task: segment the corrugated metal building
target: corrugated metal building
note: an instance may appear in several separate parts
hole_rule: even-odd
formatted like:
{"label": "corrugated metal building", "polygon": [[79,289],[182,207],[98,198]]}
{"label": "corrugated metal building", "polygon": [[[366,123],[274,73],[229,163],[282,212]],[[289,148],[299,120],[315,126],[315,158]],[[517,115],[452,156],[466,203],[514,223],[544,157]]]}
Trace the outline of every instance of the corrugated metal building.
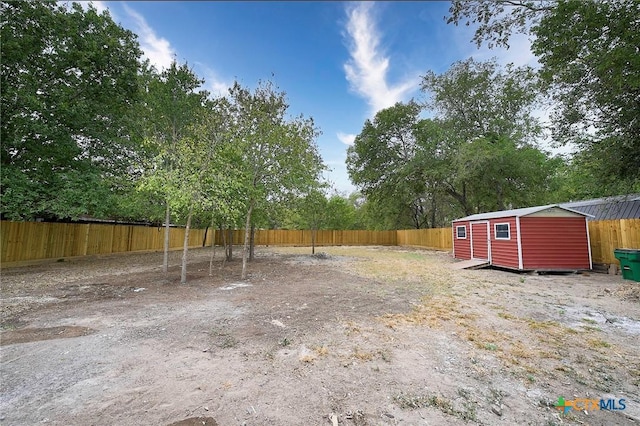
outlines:
{"label": "corrugated metal building", "polygon": [[452,221],[454,257],[458,259],[471,259],[486,260],[490,265],[519,270],[571,270],[592,269],[592,261],[590,248],[586,213],[557,205],[542,206],[471,215]]}
{"label": "corrugated metal building", "polygon": [[640,194],[625,195],[572,202],[559,204],[560,206],[591,215],[587,220],[612,220],[640,218]]}

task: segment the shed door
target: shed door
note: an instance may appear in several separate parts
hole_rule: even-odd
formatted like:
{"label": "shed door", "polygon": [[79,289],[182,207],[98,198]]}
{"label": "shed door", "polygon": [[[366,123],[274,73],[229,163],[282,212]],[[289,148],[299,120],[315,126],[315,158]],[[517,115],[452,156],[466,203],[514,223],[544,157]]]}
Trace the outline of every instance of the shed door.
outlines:
{"label": "shed door", "polygon": [[489,260],[489,222],[475,222],[471,224],[471,257],[475,259],[482,259]]}

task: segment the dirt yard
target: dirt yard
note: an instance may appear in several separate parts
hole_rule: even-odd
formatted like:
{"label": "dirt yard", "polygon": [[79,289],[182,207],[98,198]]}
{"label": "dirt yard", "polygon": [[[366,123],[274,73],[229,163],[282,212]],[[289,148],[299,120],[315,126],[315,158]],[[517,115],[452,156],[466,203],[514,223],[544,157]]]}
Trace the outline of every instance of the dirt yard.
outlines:
{"label": "dirt yard", "polygon": [[[234,260],[221,269],[221,250],[217,255],[213,278],[208,275],[209,249],[192,250],[188,285],[179,285],[179,252],[172,253],[172,268],[166,277],[161,271],[162,254],[135,254],[76,260],[2,270],[2,307],[0,424],[5,425],[196,425],[554,425],[565,424],[618,425],[640,423],[640,284],[603,274],[531,275],[494,270],[453,271],[451,254],[402,248],[323,248],[320,256],[311,257],[309,248],[259,248],[247,281],[240,281],[240,261]],[[597,399],[624,399],[625,410],[571,410],[564,414],[555,407],[559,397]]]}

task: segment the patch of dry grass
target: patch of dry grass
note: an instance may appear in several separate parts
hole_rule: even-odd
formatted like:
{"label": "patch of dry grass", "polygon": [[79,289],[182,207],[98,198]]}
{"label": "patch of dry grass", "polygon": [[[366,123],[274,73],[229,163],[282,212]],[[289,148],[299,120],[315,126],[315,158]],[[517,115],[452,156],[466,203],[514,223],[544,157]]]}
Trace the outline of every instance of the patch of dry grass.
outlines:
{"label": "patch of dry grass", "polygon": [[344,324],[345,330],[345,334],[348,336],[354,334],[360,334],[362,331],[360,325],[353,321],[348,321]]}
{"label": "patch of dry grass", "polygon": [[589,339],[587,342],[590,347],[596,349],[606,348],[610,348],[611,344],[603,340],[599,339]]}
{"label": "patch of dry grass", "polygon": [[326,346],[322,345],[324,346],[317,346],[313,348],[314,352],[319,356],[326,356],[329,354],[329,350]]}
{"label": "patch of dry grass", "polygon": [[498,312],[498,314],[497,314],[499,317],[507,320],[512,320],[517,318],[513,315],[507,312]]}
{"label": "patch of dry grass", "polygon": [[476,421],[476,409],[475,404],[465,403],[463,409],[457,409],[452,402],[452,399],[437,395],[416,394],[408,393],[401,393],[394,396],[393,400],[400,408],[407,409],[416,409],[433,407],[439,410],[443,413],[449,415],[459,418],[465,421]]}
{"label": "patch of dry grass", "polygon": [[300,357],[299,360],[304,363],[312,363],[314,362],[316,358],[315,356],[310,354],[307,354]]}
{"label": "patch of dry grass", "polygon": [[374,354],[370,352],[364,351],[359,348],[356,347],[353,352],[351,356],[353,358],[357,359],[361,361],[370,361],[374,359]]}
{"label": "patch of dry grass", "polygon": [[440,327],[443,323],[456,321],[460,324],[464,324],[466,320],[472,320],[476,318],[476,314],[463,310],[466,306],[460,304],[457,299],[451,296],[437,296],[431,297],[427,296],[422,298],[422,303],[414,306],[410,312],[406,313],[386,314],[381,317],[381,321],[388,327],[392,328],[396,328],[403,325],[426,325],[433,328]]}
{"label": "patch of dry grass", "polygon": [[[407,284],[414,288],[418,288],[429,294],[440,294],[450,291],[453,272],[442,264],[443,258],[430,256],[417,250],[400,250],[388,248],[368,247],[323,247],[323,251],[333,256],[340,256],[354,258],[361,261],[345,263],[342,268],[346,272],[387,284],[395,284],[400,283]],[[276,252],[290,254],[309,254],[309,247],[279,247],[274,249]]]}

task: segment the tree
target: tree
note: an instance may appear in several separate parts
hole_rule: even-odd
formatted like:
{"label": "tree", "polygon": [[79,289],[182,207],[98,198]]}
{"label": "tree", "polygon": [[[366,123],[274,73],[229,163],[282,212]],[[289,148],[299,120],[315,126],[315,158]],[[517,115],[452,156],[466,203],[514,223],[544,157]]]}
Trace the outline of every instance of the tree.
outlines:
{"label": "tree", "polygon": [[300,225],[302,225],[302,229],[310,229],[311,231],[312,254],[315,254],[315,245],[317,230],[323,228],[327,217],[327,207],[328,203],[326,197],[323,192],[317,189],[313,189],[301,199],[299,199],[299,206],[298,210],[300,215]]}
{"label": "tree", "polygon": [[494,1],[472,0],[453,0],[448,23],[478,24],[473,41],[479,46],[486,41],[491,48],[495,45],[508,47],[508,40],[515,32],[533,35],[533,50],[541,64],[540,74],[546,90],[550,93],[557,108],[553,114],[554,138],[558,144],[574,143],[579,147],[581,159],[572,164],[586,166],[584,173],[592,174],[594,178],[587,184],[606,188],[609,194],[640,190],[640,179],[637,172],[640,167],[640,58],[638,50],[640,43],[640,3],[636,0],[498,0]]}
{"label": "tree", "polygon": [[[470,59],[455,63],[450,69],[439,76],[430,71],[422,79],[422,89],[427,95],[426,106],[436,112],[440,130],[437,146],[433,147],[430,152],[441,159],[439,170],[439,186],[446,194],[457,202],[463,214],[468,215],[478,212],[478,204],[473,200],[472,187],[474,180],[469,174],[462,154],[472,148],[468,146],[478,140],[493,141],[507,141],[517,148],[534,147],[537,139],[541,133],[539,121],[530,114],[536,104],[538,94],[534,70],[528,67],[517,68],[510,65],[503,71],[494,60],[480,63]],[[508,179],[507,169],[498,169],[502,174],[493,177],[497,179]],[[489,204],[502,205],[497,199]],[[476,146],[486,146],[486,144],[476,144]]]}
{"label": "tree", "polygon": [[183,247],[183,254],[181,272],[181,283],[187,283],[187,262],[189,233],[194,211],[198,211],[203,214],[219,208],[231,189],[235,189],[235,183],[233,174],[228,174],[227,159],[225,155],[229,152],[228,145],[228,103],[225,98],[207,100],[198,108],[194,109],[194,123],[189,128],[185,136],[178,141],[176,156],[177,173],[175,183],[184,200],[179,205],[185,209],[187,217]]}
{"label": "tree", "polygon": [[236,83],[230,90],[233,133],[233,144],[241,154],[238,170],[247,193],[244,247],[243,254],[242,279],[247,279],[246,267],[252,216],[254,209],[259,208],[267,202],[286,202],[292,196],[305,193],[316,184],[320,173],[324,168],[315,141],[319,133],[312,120],[301,117],[288,119],[284,116],[288,108],[284,92],[279,92],[271,82],[262,83],[252,92]]}
{"label": "tree", "polygon": [[[232,143],[231,108],[227,98],[218,98],[206,102],[200,116],[191,130],[192,148],[187,150],[187,166],[192,168],[192,176],[196,178],[185,188],[185,192],[190,193],[192,205],[204,216],[210,216],[214,235],[211,240],[215,242],[215,229],[217,224],[221,226],[238,223],[244,206],[243,197],[246,191],[240,178],[240,171],[235,169],[240,162],[240,154],[237,148]],[[226,260],[231,260],[231,242],[229,242]],[[212,251],[209,274],[212,275],[214,250]],[[186,260],[183,264],[184,276],[186,276]],[[187,239],[185,238],[184,252],[187,252]]]}
{"label": "tree", "polygon": [[553,187],[552,191],[549,195],[549,202],[558,203],[596,198],[606,197],[612,194],[629,194],[628,182],[619,179],[606,181],[604,184],[600,184],[605,178],[596,174],[600,163],[599,159],[592,158],[589,152],[582,151],[576,153],[565,161],[559,163],[555,170],[553,178]]}
{"label": "tree", "polygon": [[146,142],[148,147],[155,155],[146,166],[146,171],[141,180],[141,189],[149,189],[163,195],[165,206],[165,222],[163,272],[168,272],[169,237],[172,205],[177,208],[183,207],[185,203],[189,203],[180,181],[185,179],[184,173],[191,168],[190,160],[185,159],[186,147],[179,144],[184,144],[206,99],[208,94],[204,91],[195,92],[204,82],[185,64],[179,65],[174,61],[170,67],[155,75],[149,83],[147,100],[148,116],[146,123]]}
{"label": "tree", "polygon": [[358,225],[356,208],[350,199],[344,197],[338,194],[334,194],[328,199],[326,209],[326,217],[323,226],[324,229],[337,230],[342,230],[357,229]]}
{"label": "tree", "polygon": [[0,150],[1,168],[1,211],[3,216],[15,220],[37,217],[58,218],[78,217],[83,214],[101,215],[109,209],[112,200],[111,185],[115,179],[123,174],[138,149],[139,139],[131,112],[139,98],[138,75],[141,52],[134,34],[116,24],[106,11],[100,14],[91,6],[86,10],[74,3],[69,9],[54,2],[2,2],[0,6],[1,24],[1,81],[0,136],[3,144]]}
{"label": "tree", "polygon": [[628,192],[640,188],[640,2],[633,0],[606,1],[571,1],[561,0],[551,13],[546,13],[532,31],[537,35],[532,47],[542,65],[541,75],[554,100],[559,106],[554,115],[554,138],[561,143],[573,142],[590,158],[591,168],[599,186],[604,186],[616,192],[618,181],[625,182]]}
{"label": "tree", "polygon": [[420,105],[412,101],[406,104],[399,103],[378,112],[372,121],[366,120],[363,129],[347,152],[347,168],[351,181],[360,187],[363,193],[368,199],[387,204],[389,216],[395,216],[393,227],[410,227],[421,228],[424,224],[423,204],[425,191],[425,181],[422,171],[415,164],[416,153],[420,148],[419,138],[425,136],[425,132],[421,132],[419,115],[421,111]]}
{"label": "tree", "polygon": [[469,141],[475,138],[492,135],[500,135],[511,139],[521,144],[535,144],[542,130],[539,121],[531,115],[533,110],[538,104],[539,98],[538,84],[535,71],[530,67],[516,67],[509,63],[504,69],[493,59],[482,63],[470,58],[453,64],[447,71],[439,75],[429,70],[422,78],[421,89],[426,96],[425,107],[433,111],[455,131],[458,140]]}
{"label": "tree", "polygon": [[367,120],[362,131],[348,151],[347,166],[352,181],[359,186],[367,199],[361,211],[363,219],[371,226],[378,228],[416,228],[444,226],[456,217],[491,210],[532,205],[543,199],[551,187],[556,162],[534,146],[541,132],[541,126],[531,113],[537,101],[535,72],[529,67],[517,68],[509,64],[504,71],[495,61],[479,62],[470,59],[456,63],[441,76],[428,71],[422,80],[422,89],[427,96],[424,106],[437,116],[432,119],[421,119],[422,106],[414,102],[402,104],[380,111],[372,121]]}
{"label": "tree", "polygon": [[553,190],[555,171],[561,160],[551,159],[543,152],[529,145],[518,146],[511,140],[504,138],[479,138],[469,143],[461,145],[455,163],[457,176],[467,182],[467,189],[469,193],[469,203],[479,212],[501,210],[544,204],[549,194]]}

